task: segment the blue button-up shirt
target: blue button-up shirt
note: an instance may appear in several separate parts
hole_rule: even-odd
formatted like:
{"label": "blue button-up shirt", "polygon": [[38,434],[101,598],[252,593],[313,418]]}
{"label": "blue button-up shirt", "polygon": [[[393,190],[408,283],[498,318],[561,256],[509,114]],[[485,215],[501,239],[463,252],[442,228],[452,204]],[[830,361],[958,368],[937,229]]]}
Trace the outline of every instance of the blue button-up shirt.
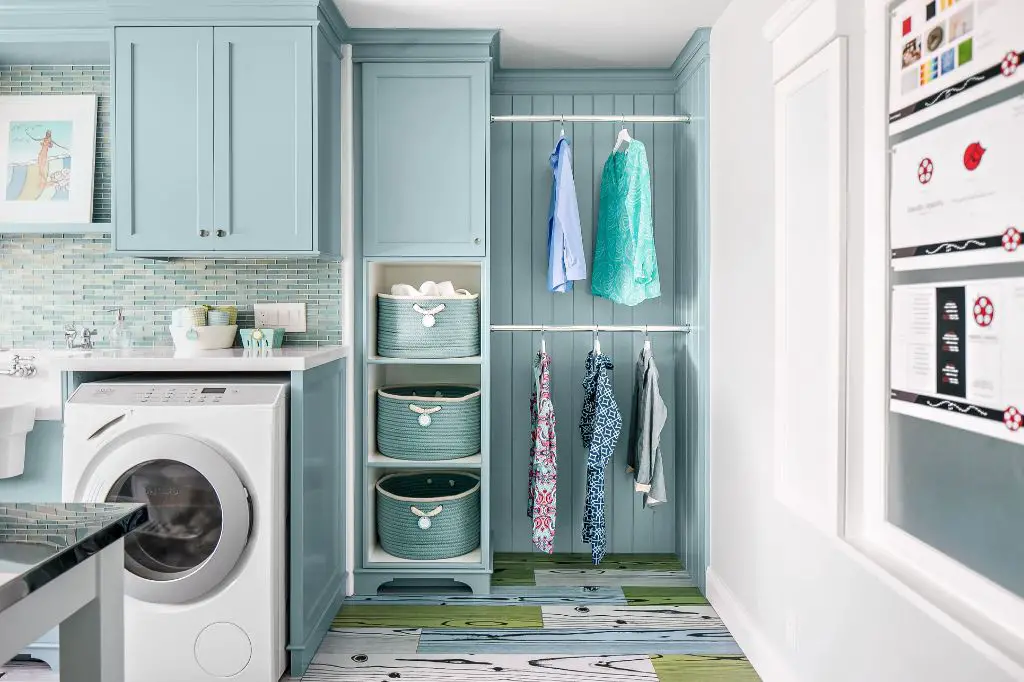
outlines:
{"label": "blue button-up shirt", "polygon": [[566,138],[561,137],[551,155],[550,161],[553,172],[553,181],[548,226],[548,242],[549,258],[548,287],[551,292],[572,292],[573,280],[584,280],[588,276],[582,241],[581,226],[572,167],[570,144]]}

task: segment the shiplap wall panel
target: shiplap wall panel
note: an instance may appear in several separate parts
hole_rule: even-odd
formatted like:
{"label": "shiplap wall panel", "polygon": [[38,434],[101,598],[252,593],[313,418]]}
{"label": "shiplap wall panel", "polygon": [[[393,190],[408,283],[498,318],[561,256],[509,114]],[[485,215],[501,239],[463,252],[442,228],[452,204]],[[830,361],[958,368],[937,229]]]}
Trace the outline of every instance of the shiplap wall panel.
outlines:
{"label": "shiplap wall panel", "polygon": [[678,231],[675,255],[677,279],[677,322],[691,322],[695,330],[679,343],[679,361],[676,367],[676,408],[674,413],[679,423],[680,442],[676,476],[679,499],[678,516],[682,558],[696,585],[704,589],[709,558],[709,503],[710,485],[708,436],[709,432],[709,339],[710,306],[708,285],[709,249],[709,174],[708,137],[709,65],[706,43],[694,56],[684,71],[676,107],[696,117],[690,125],[677,127],[676,202]]}
{"label": "shiplap wall panel", "polygon": [[[590,280],[578,282],[572,294],[552,294],[547,291],[547,224],[551,187],[549,158],[559,135],[559,123],[503,123],[492,126],[492,265],[494,276],[492,314],[494,323],[579,324],[669,324],[677,318],[676,137],[671,124],[634,124],[629,132],[645,144],[651,169],[655,232],[662,283],[662,297],[630,308],[590,295]],[[603,350],[614,360],[613,386],[624,418],[622,435],[607,474],[608,552],[681,552],[676,509],[679,499],[677,453],[676,372],[677,341],[668,335],[652,335],[664,398],[671,413],[662,441],[670,503],[644,511],[641,496],[633,491],[632,475],[625,472],[636,359],[644,343],[642,334],[606,334],[601,337]],[[539,333],[494,333],[492,450],[493,454],[492,524],[496,551],[531,551],[531,524],[526,515],[530,438],[529,399],[532,383],[532,361],[541,341]],[[548,334],[547,347],[553,358],[553,396],[557,422],[559,479],[555,548],[557,552],[587,552],[590,547],[581,540],[587,457],[577,430],[582,403],[581,381],[587,352],[592,348],[591,334]],[[603,166],[611,152],[619,127],[618,123],[566,123],[565,128],[573,147],[574,169],[586,257],[591,272]],[[674,113],[676,99],[671,95],[558,95],[495,95],[491,101],[494,113],[539,114],[565,113],[586,114]]]}

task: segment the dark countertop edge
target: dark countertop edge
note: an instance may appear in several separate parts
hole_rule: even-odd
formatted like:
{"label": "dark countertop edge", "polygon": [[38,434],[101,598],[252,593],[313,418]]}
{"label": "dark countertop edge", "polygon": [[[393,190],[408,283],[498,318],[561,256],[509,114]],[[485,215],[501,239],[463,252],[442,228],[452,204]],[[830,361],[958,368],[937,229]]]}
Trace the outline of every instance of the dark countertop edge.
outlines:
{"label": "dark countertop edge", "polygon": [[5,583],[0,583],[0,611],[6,610],[26,597],[97,554],[145,523],[149,520],[148,506],[143,503],[122,503],[126,510],[123,515],[110,521],[104,527],[38,564],[20,576]]}

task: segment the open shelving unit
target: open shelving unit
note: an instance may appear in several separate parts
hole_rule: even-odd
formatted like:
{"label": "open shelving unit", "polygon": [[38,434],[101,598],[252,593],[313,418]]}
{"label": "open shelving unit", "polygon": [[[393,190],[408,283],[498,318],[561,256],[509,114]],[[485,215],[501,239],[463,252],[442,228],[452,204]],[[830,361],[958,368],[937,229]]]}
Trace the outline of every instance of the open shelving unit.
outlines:
{"label": "open shelving unit", "polygon": [[[477,593],[488,593],[493,563],[489,520],[490,498],[490,405],[488,264],[486,258],[425,258],[377,257],[363,259],[362,306],[364,362],[361,400],[362,420],[361,512],[363,520],[361,538],[361,564],[356,569],[355,588],[356,594],[375,594],[381,586],[394,581],[405,581],[415,585],[444,587],[452,582],[463,583]],[[385,552],[379,544],[376,523],[376,482],[385,475],[398,471],[447,471],[477,472],[481,479],[481,534],[479,547],[466,555],[449,559],[426,561],[402,559]],[[378,453],[376,441],[376,393],[380,387],[410,384],[461,384],[479,386],[481,391],[481,441],[479,454],[454,460],[420,461],[394,459]],[[452,281],[456,288],[463,288],[480,295],[480,355],[462,358],[428,359],[389,358],[377,355],[377,293],[389,293],[393,284],[404,283],[418,285],[427,280]]]}

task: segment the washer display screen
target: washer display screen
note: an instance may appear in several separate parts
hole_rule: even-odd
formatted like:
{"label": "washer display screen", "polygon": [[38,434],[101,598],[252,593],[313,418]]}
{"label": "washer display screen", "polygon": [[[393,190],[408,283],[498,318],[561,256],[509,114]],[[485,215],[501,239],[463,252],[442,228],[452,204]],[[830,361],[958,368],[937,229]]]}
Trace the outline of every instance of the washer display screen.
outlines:
{"label": "washer display screen", "polygon": [[221,387],[215,388],[206,387],[201,390],[201,394],[223,394],[226,392],[226,388]]}

